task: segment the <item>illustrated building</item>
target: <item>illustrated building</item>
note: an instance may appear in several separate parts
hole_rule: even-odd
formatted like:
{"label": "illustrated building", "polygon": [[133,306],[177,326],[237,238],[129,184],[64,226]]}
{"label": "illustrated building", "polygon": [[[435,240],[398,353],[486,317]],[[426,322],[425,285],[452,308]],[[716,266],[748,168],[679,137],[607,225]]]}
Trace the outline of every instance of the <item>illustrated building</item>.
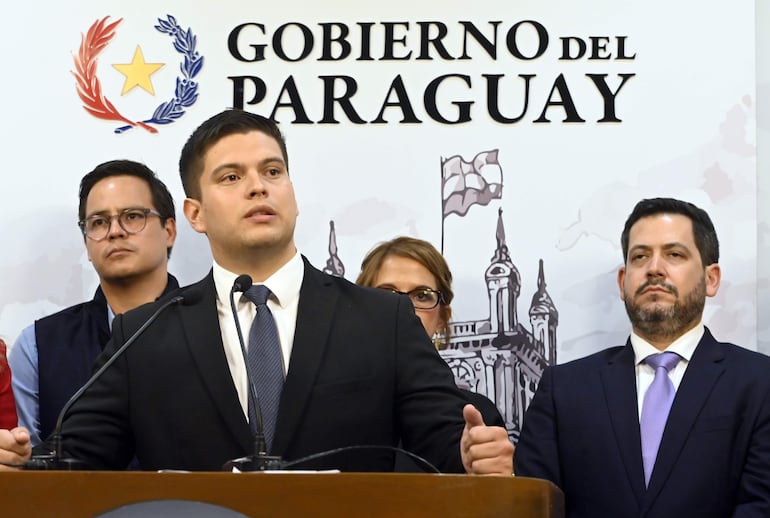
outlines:
{"label": "illustrated building", "polygon": [[[518,439],[525,411],[532,399],[545,367],[557,363],[557,340],[558,312],[546,288],[543,259],[540,259],[536,290],[532,297],[528,312],[529,321],[527,327],[519,321],[518,304],[522,289],[521,276],[511,257],[506,241],[501,209],[499,208],[496,233],[496,248],[484,275],[488,298],[488,317],[482,320],[452,322],[449,347],[439,352],[453,372],[458,386],[483,394],[496,403],[505,421],[509,436],[516,443]],[[334,222],[330,220],[329,245],[329,257],[323,271],[332,275],[344,277],[345,268],[338,255]]]}
{"label": "illustrated building", "polygon": [[556,364],[558,312],[546,288],[543,260],[540,260],[536,291],[532,297],[529,312],[529,328],[522,324],[518,316],[518,303],[522,287],[521,276],[511,258],[506,242],[501,209],[499,209],[496,236],[497,245],[485,274],[489,305],[489,315],[487,319],[452,323],[450,345],[440,353],[454,373],[458,386],[483,394],[495,402],[505,421],[509,435],[514,442],[518,441],[524,413],[534,394],[545,367],[550,364]]}

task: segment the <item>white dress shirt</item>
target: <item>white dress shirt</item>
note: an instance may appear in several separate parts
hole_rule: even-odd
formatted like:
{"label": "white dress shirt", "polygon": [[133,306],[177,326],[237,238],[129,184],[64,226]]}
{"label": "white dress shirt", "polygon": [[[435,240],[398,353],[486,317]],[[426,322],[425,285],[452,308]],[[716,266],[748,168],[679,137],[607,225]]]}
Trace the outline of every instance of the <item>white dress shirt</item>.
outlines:
{"label": "white dress shirt", "polygon": [[[298,251],[290,260],[263,283],[272,293],[267,302],[275,321],[281,346],[284,371],[286,375],[292,349],[295,330],[300,289],[304,276],[304,263]],[[230,303],[230,292],[236,278],[240,275],[226,270],[215,261],[213,265],[213,277],[217,294],[217,311],[225,354],[244,414],[248,417],[248,381],[245,364]],[[246,350],[248,350],[248,340],[250,327],[256,314],[256,306],[241,293],[235,293],[235,303]]]}
{"label": "white dress shirt", "polygon": [[[642,361],[650,355],[662,352],[639,336],[632,332],[630,339],[635,355],[635,367],[639,418],[641,419],[642,406],[645,394],[654,379],[655,373],[652,367]],[[696,326],[677,339],[664,350],[668,352],[675,352],[682,358],[674,368],[669,371],[669,375],[675,390],[677,390],[695,350],[705,331],[704,325],[700,321]]]}

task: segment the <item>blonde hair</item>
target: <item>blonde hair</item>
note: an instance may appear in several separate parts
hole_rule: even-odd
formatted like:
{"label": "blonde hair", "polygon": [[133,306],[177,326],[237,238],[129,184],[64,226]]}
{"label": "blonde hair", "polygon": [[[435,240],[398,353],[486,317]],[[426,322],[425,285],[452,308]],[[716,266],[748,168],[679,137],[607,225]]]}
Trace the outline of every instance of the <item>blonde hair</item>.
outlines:
{"label": "blonde hair", "polygon": [[443,325],[440,331],[440,338],[434,343],[438,349],[444,349],[449,345],[450,335],[449,321],[451,317],[451,302],[454,296],[451,286],[452,282],[452,274],[445,259],[441,254],[430,242],[419,239],[405,236],[400,236],[377,245],[367,254],[362,263],[361,271],[355,283],[363,286],[374,287],[374,283],[386,258],[390,256],[396,256],[411,259],[421,264],[432,274],[436,281],[438,290],[441,294],[439,305]]}

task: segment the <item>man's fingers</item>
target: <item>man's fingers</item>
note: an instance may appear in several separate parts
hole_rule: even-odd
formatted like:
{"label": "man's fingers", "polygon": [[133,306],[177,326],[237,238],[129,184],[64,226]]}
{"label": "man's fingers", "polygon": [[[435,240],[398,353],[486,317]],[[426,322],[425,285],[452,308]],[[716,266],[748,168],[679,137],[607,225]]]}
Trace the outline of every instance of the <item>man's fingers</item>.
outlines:
{"label": "man's fingers", "polygon": [[28,446],[30,438],[29,433],[25,427],[18,427],[10,430],[6,429],[0,429],[0,449],[18,451],[16,452],[21,452],[25,446]]}
{"label": "man's fingers", "polygon": [[28,444],[30,440],[30,435],[27,429],[23,427],[18,427],[11,430],[10,431],[14,438],[17,444],[22,445]]}
{"label": "man's fingers", "polygon": [[505,441],[497,440],[473,444],[469,449],[469,453],[472,459],[477,460],[477,459],[497,457],[508,457],[513,458],[513,445],[506,439]]}
{"label": "man's fingers", "polygon": [[467,438],[470,444],[478,444],[498,442],[498,441],[502,444],[506,443],[511,444],[506,429],[496,426],[477,426],[467,429]]}
{"label": "man's fingers", "polygon": [[472,462],[471,466],[473,475],[497,475],[510,477],[512,474],[511,464],[500,458],[487,458],[483,459],[479,459]]}
{"label": "man's fingers", "polygon": [[513,468],[514,447],[508,438],[506,430],[499,427],[476,427],[468,431],[468,445],[464,457],[464,462],[467,472],[475,474],[488,474],[511,475]]}
{"label": "man's fingers", "polygon": [[[30,458],[31,452],[31,447],[29,433],[25,428],[21,427],[10,430],[0,430],[0,463],[12,466],[21,464]],[[0,466],[0,470],[7,470],[12,468],[8,466]]]}

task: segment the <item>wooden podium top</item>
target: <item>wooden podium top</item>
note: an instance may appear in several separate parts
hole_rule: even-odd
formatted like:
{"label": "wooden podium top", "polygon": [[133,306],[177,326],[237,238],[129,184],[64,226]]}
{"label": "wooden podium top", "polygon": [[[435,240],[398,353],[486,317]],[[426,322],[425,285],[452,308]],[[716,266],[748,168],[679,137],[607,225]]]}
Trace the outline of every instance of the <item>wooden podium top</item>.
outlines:
{"label": "wooden podium top", "polygon": [[156,500],[187,500],[213,504],[250,516],[308,516],[425,517],[491,517],[495,516],[560,518],[564,516],[564,504],[562,492],[548,481],[518,477],[485,477],[458,475],[339,473],[250,473],[54,472],[0,473],[0,485],[3,497],[0,506],[3,516],[55,516],[90,517],[131,504]]}

